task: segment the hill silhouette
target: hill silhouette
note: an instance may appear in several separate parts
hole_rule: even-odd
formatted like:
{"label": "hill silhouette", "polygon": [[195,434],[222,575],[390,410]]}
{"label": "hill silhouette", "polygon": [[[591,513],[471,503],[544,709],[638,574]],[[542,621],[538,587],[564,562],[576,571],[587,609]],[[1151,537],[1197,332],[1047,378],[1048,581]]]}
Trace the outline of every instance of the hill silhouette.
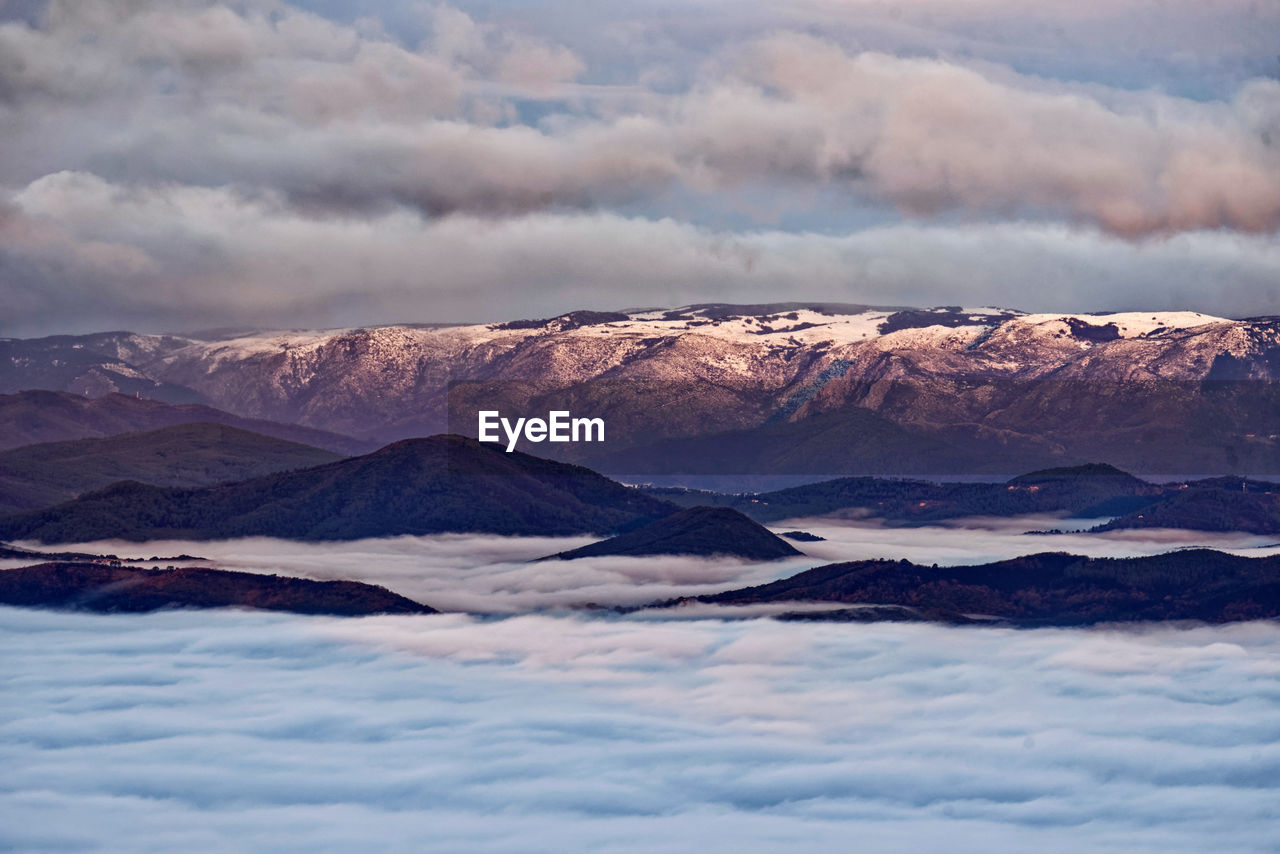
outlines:
{"label": "hill silhouette", "polygon": [[382,587],[354,581],[327,581],[201,568],[153,569],[80,563],[52,562],[0,572],[0,604],[9,605],[63,608],[104,612],[142,612],[174,607],[241,607],[306,614],[353,616],[376,614],[429,614],[436,610],[394,593]]}
{"label": "hill silhouette", "polygon": [[47,543],[116,538],[138,541],[159,538],[200,539],[264,536],[303,540],[341,540],[394,535],[460,532],[546,536],[611,532],[673,512],[676,508],[586,469],[518,453],[507,453],[464,437],[444,435],[395,443],[373,453],[311,468],[199,489],[174,489],[126,481],[53,508],[0,519],[0,540],[33,539]]}
{"label": "hill silhouette", "polygon": [[553,558],[568,559],[607,555],[633,556],[668,555],[727,556],[759,561],[765,561],[800,555],[799,551],[754,521],[731,508],[693,507],[668,515],[606,540],[557,554]]}

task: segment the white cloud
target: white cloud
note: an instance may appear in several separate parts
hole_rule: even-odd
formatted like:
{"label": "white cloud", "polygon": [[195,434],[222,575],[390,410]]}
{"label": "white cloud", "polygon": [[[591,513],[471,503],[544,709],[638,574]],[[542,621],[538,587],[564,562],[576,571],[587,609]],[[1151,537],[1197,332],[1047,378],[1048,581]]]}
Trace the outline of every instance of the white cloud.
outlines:
{"label": "white cloud", "polygon": [[337,620],[216,612],[107,617],[0,609],[6,691],[0,695],[0,757],[7,771],[0,793],[0,844],[10,848],[155,851],[425,850],[508,851],[830,851],[857,839],[863,850],[1182,852],[1266,850],[1271,843],[1277,772],[1275,675],[1280,671],[1280,632],[1270,624],[1131,632],[953,629],[911,625],[842,626],[704,620],[673,623],[524,616],[495,621],[455,616]]}
{"label": "white cloud", "polygon": [[611,214],[537,214],[501,219],[456,216],[430,220],[403,209],[361,217],[310,218],[273,196],[185,186],[138,188],[83,173],[61,173],[40,179],[9,198],[7,214],[0,215],[0,248],[14,273],[0,282],[0,292],[11,306],[9,333],[127,325],[146,317],[149,329],[231,324],[329,326],[413,320],[497,320],[552,314],[571,308],[612,309],[640,302],[672,306],[705,301],[752,302],[798,298],[886,304],[994,304],[1034,311],[1192,309],[1231,317],[1272,313],[1280,292],[1280,250],[1273,239],[1210,231],[1136,242],[1050,224],[883,226],[840,235],[776,231],[722,232],[667,219],[655,220]]}
{"label": "white cloud", "polygon": [[[1151,87],[1047,76],[978,50],[1009,16],[1006,3],[914,4],[899,10],[898,32],[860,47],[848,28],[859,20],[884,25],[894,10],[869,2],[762,7],[739,19],[705,3],[673,16],[642,4],[615,8],[597,28],[556,15],[483,15],[445,6],[422,7],[425,39],[400,40],[377,20],[335,21],[278,0],[141,2],[58,0],[37,23],[0,22],[0,261],[12,324],[26,332],[94,325],[349,324],[404,319],[492,319],[620,304],[759,299],[764,295],[905,303],[998,302],[1033,309],[1202,308],[1217,314],[1269,313],[1277,300],[1274,234],[1280,221],[1280,87],[1262,74],[1237,76],[1216,98],[1180,97]],[[1208,39],[1212,56],[1230,56],[1261,14],[1235,2],[1219,10],[1233,40],[1210,34],[1194,4],[1174,4],[1159,22],[1142,25],[1143,8],[1060,5],[1025,12],[1040,38],[1057,27],[1098,33],[1148,31],[1174,47]],[[763,232],[740,224],[745,215],[793,225]],[[662,58],[694,49],[701,59],[681,71]],[[881,223],[841,236],[826,226],[851,221]]]}
{"label": "white cloud", "polygon": [[[1091,556],[1138,556],[1164,553],[1180,547],[1209,547],[1252,556],[1280,553],[1280,546],[1265,536],[1156,529],[1040,536],[1025,533],[1030,530],[1089,527],[1049,515],[1002,519],[963,519],[947,525],[912,528],[885,527],[873,521],[852,522],[829,518],[788,520],[770,526],[775,532],[800,528],[827,538],[824,542],[799,543],[807,557],[764,563],[690,557],[604,557],[559,561],[535,560],[591,542],[589,537],[539,538],[460,534],[396,537],[345,542],[301,543],[265,538],[201,542],[180,540],[133,543],[114,540],[66,546],[71,550],[114,554],[145,559],[153,555],[190,554],[208,558],[221,568],[326,579],[353,579],[377,584],[441,610],[504,614],[584,606],[637,606],[765,583],[818,565],[862,559],[908,559],[921,564],[969,564],[1000,560],[1041,551],[1063,551]],[[760,612],[731,609],[724,616],[753,616]],[[696,610],[681,610],[677,617],[703,614]]]}

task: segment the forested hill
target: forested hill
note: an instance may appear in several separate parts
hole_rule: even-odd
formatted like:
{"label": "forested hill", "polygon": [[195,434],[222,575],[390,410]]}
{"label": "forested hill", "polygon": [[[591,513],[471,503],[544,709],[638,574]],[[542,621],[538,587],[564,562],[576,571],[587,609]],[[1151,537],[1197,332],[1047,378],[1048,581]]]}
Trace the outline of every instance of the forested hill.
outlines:
{"label": "forested hill", "polygon": [[605,534],[673,512],[677,508],[583,468],[516,453],[509,454],[460,436],[443,436],[398,442],[371,454],[316,467],[201,489],[175,489],[125,482],[46,510],[0,519],[0,540],[33,539],[48,543],[117,538],[137,541],[162,538],[201,539],[265,536],[304,540],[340,540],[392,535],[461,532],[547,536],[592,533]]}

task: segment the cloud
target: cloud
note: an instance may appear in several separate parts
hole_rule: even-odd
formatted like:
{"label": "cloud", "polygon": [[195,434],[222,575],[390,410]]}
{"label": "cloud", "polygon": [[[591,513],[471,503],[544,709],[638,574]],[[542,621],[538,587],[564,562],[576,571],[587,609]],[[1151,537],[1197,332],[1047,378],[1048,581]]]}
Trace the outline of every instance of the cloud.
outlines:
{"label": "cloud", "polygon": [[254,572],[281,573],[325,579],[356,579],[382,585],[441,610],[507,614],[532,610],[579,608],[587,604],[633,606],[775,580],[815,565],[813,560],[798,559],[764,564],[691,557],[605,557],[543,562],[536,559],[593,542],[590,537],[544,538],[449,534],[419,537],[411,536],[309,545],[265,538],[251,538],[216,542],[152,541],[143,544],[107,541],[87,547],[102,552],[144,558],[158,554],[192,554],[211,559],[220,567]]}
{"label": "cloud", "polygon": [[[763,5],[730,20],[719,7],[696,3],[679,15],[642,3],[572,16],[488,13],[444,6],[395,7],[378,19],[363,5],[320,4],[333,18],[279,0],[55,1],[0,23],[0,266],[15,329],[59,332],[87,324],[144,326],[258,322],[341,325],[403,319],[496,319],[590,307],[785,296],[905,303],[999,302],[1032,309],[1201,308],[1220,315],[1269,313],[1276,300],[1274,238],[1280,219],[1280,87],[1261,67],[1251,34],[1266,30],[1267,15],[1246,4],[1222,3],[1213,33],[1194,3],[1167,4],[1153,23],[1148,5],[1054,4],[1012,16],[1004,2]],[[1074,51],[1048,45],[1058,31],[1095,34],[1107,44],[1137,30],[1184,54],[1201,39],[1227,81],[1208,93],[1163,93],[1157,85],[1038,66]],[[1009,57],[993,46],[1015,30],[1033,47]],[[421,25],[411,38],[385,22],[408,15]]]}
{"label": "cloud", "polygon": [[1054,224],[880,226],[842,235],[774,230],[738,232],[612,213],[539,213],[499,219],[457,216],[431,220],[404,209],[357,217],[311,217],[273,195],[179,185],[144,187],[107,182],[89,173],[60,173],[40,179],[9,197],[0,213],[0,256],[9,274],[0,279],[0,293],[10,307],[4,332],[16,334],[140,326],[150,330],[180,330],[221,325],[335,326],[410,321],[490,321],[553,314],[572,308],[614,309],[639,303],[675,306],[697,302],[761,302],[787,297],[884,304],[993,304],[1033,311],[1189,309],[1233,317],[1272,313],[1280,294],[1280,250],[1273,239],[1205,231],[1138,243]]}
{"label": "cloud", "polygon": [[1280,631],[1268,624],[1133,632],[779,624],[768,620],[659,622],[522,616],[496,621],[457,616],[339,620],[223,612],[107,617],[0,609],[6,690],[0,697],[0,754],[7,770],[0,800],[0,846],[24,850],[56,849],[162,851],[412,850],[557,851],[836,850],[855,837],[866,850],[1182,852],[1265,850],[1271,842],[1277,773],[1275,676],[1280,670]]}
{"label": "cloud", "polygon": [[[997,519],[965,519],[946,525],[905,528],[886,527],[874,521],[846,521],[830,518],[786,520],[770,527],[776,532],[799,528],[825,537],[826,541],[801,544],[806,557],[763,563],[690,557],[604,557],[559,561],[536,561],[541,557],[585,545],[592,537],[538,538],[459,534],[399,537],[309,544],[264,538],[203,542],[177,540],[134,543],[115,540],[72,545],[70,549],[145,559],[153,555],[190,554],[208,558],[221,568],[328,579],[353,579],[377,584],[441,610],[495,615],[578,608],[584,605],[631,607],[770,582],[818,565],[861,559],[908,559],[921,564],[968,564],[999,560],[1041,551],[1063,551],[1096,557],[1156,555],[1183,547],[1210,547],[1251,556],[1280,553],[1280,545],[1265,536],[1156,529],[1040,536],[1025,533],[1030,530],[1086,528],[1093,523],[1045,515]],[[755,616],[775,609],[715,611],[725,616]],[[703,610],[682,608],[674,617],[705,616]]]}
{"label": "cloud", "polygon": [[[401,204],[435,217],[453,212],[493,215],[634,203],[659,205],[674,186],[712,195],[760,184],[802,194],[828,187],[851,204],[887,204],[912,217],[958,211],[976,217],[1057,217],[1129,236],[1221,228],[1268,234],[1280,225],[1280,145],[1276,141],[1280,84],[1263,78],[1244,82],[1229,100],[1209,102],[1046,80],[997,67],[849,49],[831,40],[791,31],[749,39],[707,62],[685,90],[628,95],[624,86],[605,104],[578,103],[564,85],[587,71],[572,51],[521,32],[479,24],[458,10],[436,9],[433,40],[416,49],[288,7],[253,2],[239,12],[217,3],[133,4],[121,14],[114,3],[93,0],[75,4],[55,3],[44,28],[5,24],[0,35],[17,62],[6,78],[14,113],[41,136],[112,121],[112,132],[57,147],[57,168],[96,172],[104,178],[273,190],[304,209],[348,212]],[[537,122],[510,121],[512,103],[491,86],[523,87],[525,97],[558,96]],[[56,170],[48,153],[12,158],[8,175],[30,181]],[[124,102],[134,115],[127,127],[113,121]],[[18,152],[35,141],[18,131]],[[49,98],[66,102],[49,113]]]}

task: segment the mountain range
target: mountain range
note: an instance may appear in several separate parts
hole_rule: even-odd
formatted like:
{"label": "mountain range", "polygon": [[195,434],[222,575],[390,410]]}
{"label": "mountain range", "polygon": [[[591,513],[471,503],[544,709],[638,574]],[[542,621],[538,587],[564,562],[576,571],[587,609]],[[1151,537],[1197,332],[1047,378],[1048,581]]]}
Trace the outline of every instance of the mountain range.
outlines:
{"label": "mountain range", "polygon": [[1134,312],[1119,314],[1027,314],[1007,309],[946,307],[931,309],[807,303],[744,306],[708,305],[613,312],[573,312],[553,318],[460,326],[397,326],[312,332],[289,331],[178,336],[117,333],[2,342],[9,358],[0,362],[0,389],[47,388],[90,397],[118,391],[183,403],[195,401],[240,417],[294,424],[380,443],[445,431],[474,434],[478,408],[528,415],[561,408],[607,421],[606,444],[524,447],[615,474],[748,472],[791,474],[1000,474],[1100,460],[1140,474],[1280,473],[1280,441],[1274,412],[1280,411],[1280,320],[1270,317],[1233,320],[1189,312]]}
{"label": "mountain range", "polygon": [[113,392],[96,397],[33,388],[11,394],[0,394],[0,451],[34,444],[113,436],[125,433],[148,431],[185,424],[218,424],[347,456],[367,453],[383,445],[295,424],[243,417],[200,404],[168,404],[156,399],[128,396]]}
{"label": "mountain range", "polygon": [[507,453],[459,435],[396,442],[371,454],[299,470],[203,488],[183,489],[126,481],[48,509],[0,518],[0,540],[32,539],[47,543],[117,538],[138,541],[153,539],[214,539],[250,536],[266,536],[300,540],[343,540],[383,536],[466,532],[538,536],[615,532],[671,513],[678,508],[583,468],[518,453]]}

